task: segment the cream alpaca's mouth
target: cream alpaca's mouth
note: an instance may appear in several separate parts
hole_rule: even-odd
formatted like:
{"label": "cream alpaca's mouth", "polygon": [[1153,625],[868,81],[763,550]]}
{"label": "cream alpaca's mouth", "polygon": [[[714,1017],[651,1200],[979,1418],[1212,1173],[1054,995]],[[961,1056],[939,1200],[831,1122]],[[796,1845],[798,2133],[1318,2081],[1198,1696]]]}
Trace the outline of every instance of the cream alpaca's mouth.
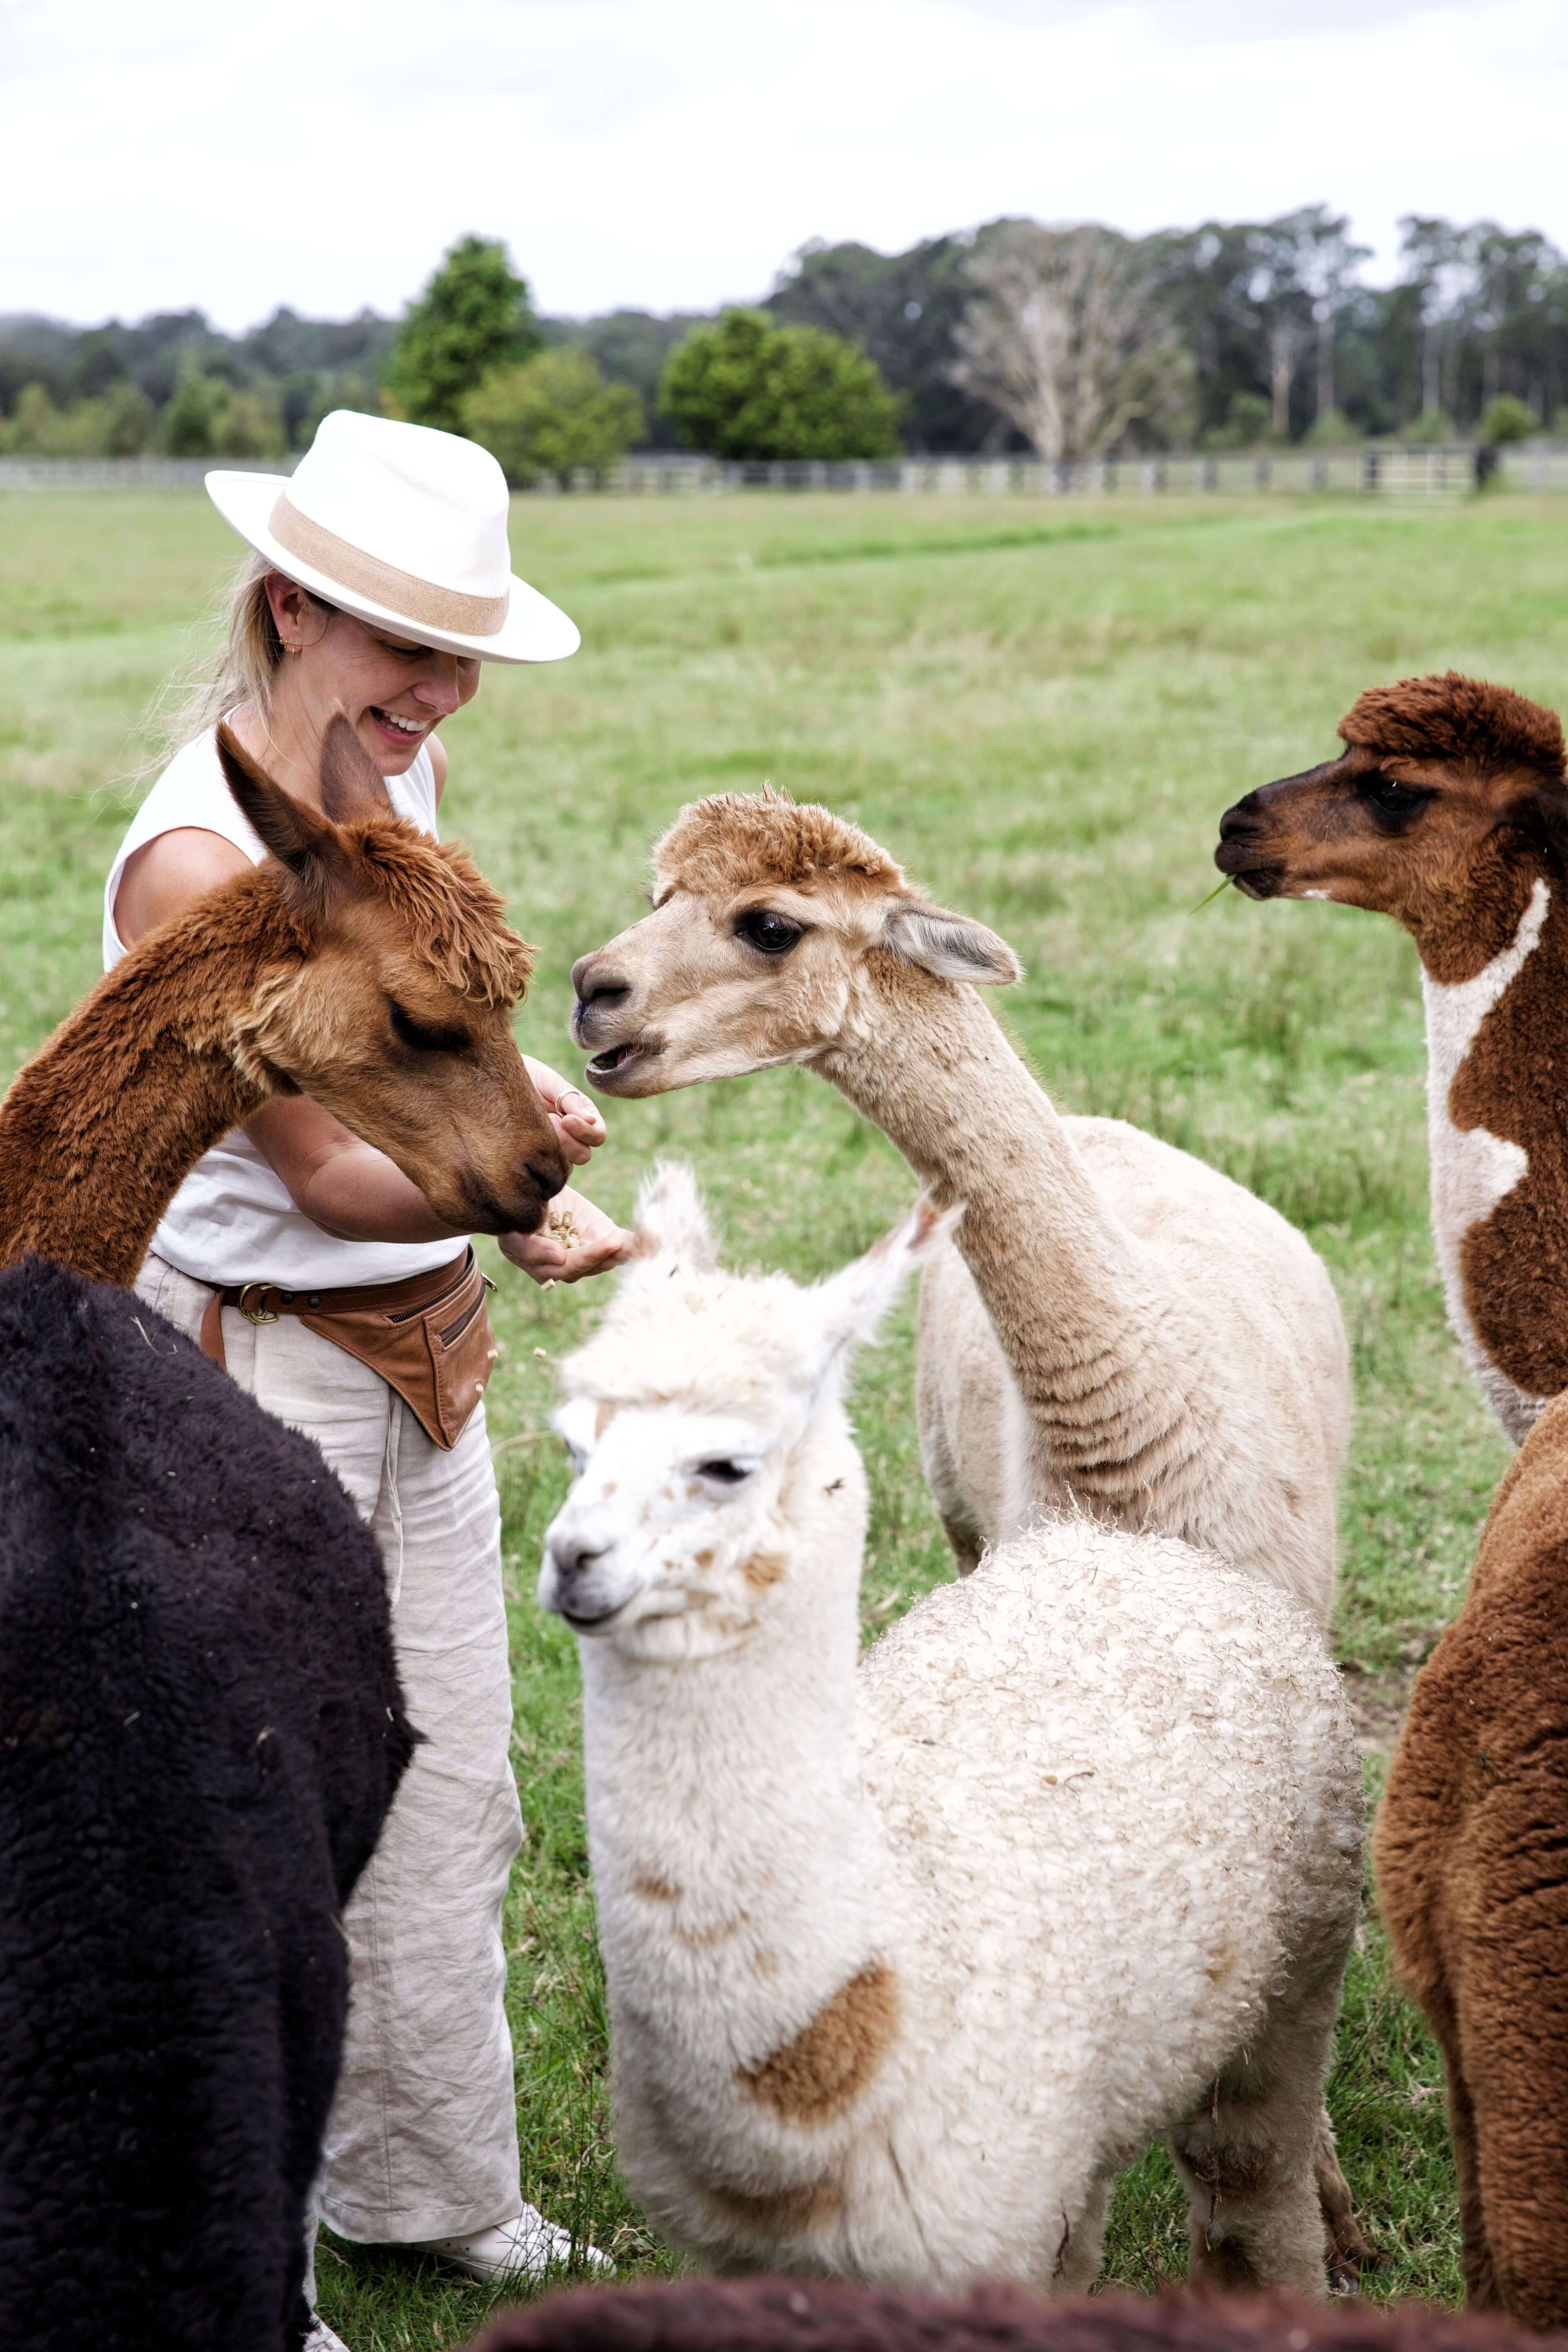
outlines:
{"label": "cream alpaca's mouth", "polygon": [[647,1039],[637,1039],[605,1049],[592,1057],[586,1066],[585,1075],[595,1087],[601,1087],[607,1081],[625,1073],[637,1059],[653,1058],[660,1049]]}

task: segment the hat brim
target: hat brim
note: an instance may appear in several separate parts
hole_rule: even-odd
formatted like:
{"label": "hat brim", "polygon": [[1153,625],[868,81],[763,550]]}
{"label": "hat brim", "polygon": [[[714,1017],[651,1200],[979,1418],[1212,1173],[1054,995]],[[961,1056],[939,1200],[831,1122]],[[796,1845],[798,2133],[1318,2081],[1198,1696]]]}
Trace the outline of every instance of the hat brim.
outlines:
{"label": "hat brim", "polygon": [[213,471],[205,476],[206,489],[219,513],[253,549],[301,587],[350,614],[436,648],[467,657],[513,664],[545,663],[567,657],[579,648],[580,630],[561,609],[519,577],[511,576],[507,622],[494,635],[479,636],[437,631],[390,606],[374,604],[303,562],[272,537],[269,519],[279,493],[288,488],[288,478],[249,472]]}

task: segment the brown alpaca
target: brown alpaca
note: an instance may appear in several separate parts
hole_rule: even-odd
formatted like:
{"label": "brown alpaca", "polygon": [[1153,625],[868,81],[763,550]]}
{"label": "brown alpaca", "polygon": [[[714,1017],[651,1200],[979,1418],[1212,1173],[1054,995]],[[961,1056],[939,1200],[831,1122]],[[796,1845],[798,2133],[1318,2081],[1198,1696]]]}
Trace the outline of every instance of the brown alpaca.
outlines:
{"label": "brown alpaca", "polygon": [[1568,2326],[1568,1395],[1547,1405],[1505,1475],[1489,1514],[1467,1602],[1420,1675],[1373,1837],[1378,1882],[1401,1975],[1426,2011],[1444,2053],[1459,2181],[1464,2273],[1468,2301],[1540,2328]]}
{"label": "brown alpaca", "polygon": [[1542,2342],[1501,2322],[1461,2315],[1414,2301],[1383,2310],[1352,2299],[1326,2305],[1281,2294],[1264,2299],[1166,2292],[1154,2300],[1126,2294],[1048,2300],[1012,2285],[988,2284],[958,2300],[796,2277],[760,2277],[741,2281],[693,2278],[556,2292],[537,2304],[501,2311],[469,2347],[469,2352],[1542,2352]]}
{"label": "brown alpaca", "polygon": [[221,727],[218,746],[231,793],[272,856],[140,941],[20,1072],[0,1107],[0,1265],[35,1252],[95,1279],[129,1286],[176,1187],[205,1151],[277,1094],[305,1093],[393,1160],[456,1229],[533,1232],[566,1176],[562,1153],[510,1034],[510,1015],[530,976],[530,950],[500,920],[500,901],[460,850],[433,844],[394,813],[381,777],[343,717],[330,723],[321,760],[322,816],[281,792]]}
{"label": "brown alpaca", "polygon": [[1364,692],[1338,729],[1348,748],[1339,758],[1253,792],[1225,814],[1215,863],[1251,898],[1317,897],[1390,913],[1414,936],[1422,960],[1428,1042],[1432,1216],[1450,1318],[1473,1373],[1506,1433],[1518,1444],[1547,1400],[1568,1387],[1568,1123],[1563,1117],[1563,1072],[1568,1071],[1568,793],[1560,720],[1513,692],[1447,673]]}

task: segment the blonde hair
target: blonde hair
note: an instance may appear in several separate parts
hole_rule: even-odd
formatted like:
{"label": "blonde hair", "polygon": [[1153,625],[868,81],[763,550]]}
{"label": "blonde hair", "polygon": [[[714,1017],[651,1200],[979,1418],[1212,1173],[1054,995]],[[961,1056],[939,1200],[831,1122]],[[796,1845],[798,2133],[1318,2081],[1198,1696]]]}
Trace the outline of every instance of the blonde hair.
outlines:
{"label": "blonde hair", "polygon": [[[254,705],[265,725],[270,719],[274,689],[286,656],[266,590],[266,581],[279,568],[262,554],[250,552],[226,592],[222,606],[223,647],[215,663],[205,664],[194,677],[171,682],[155,702],[151,718],[157,769],[187,744],[206,733],[225,713],[244,702]],[[334,609],[317,597],[310,601],[329,616]]]}

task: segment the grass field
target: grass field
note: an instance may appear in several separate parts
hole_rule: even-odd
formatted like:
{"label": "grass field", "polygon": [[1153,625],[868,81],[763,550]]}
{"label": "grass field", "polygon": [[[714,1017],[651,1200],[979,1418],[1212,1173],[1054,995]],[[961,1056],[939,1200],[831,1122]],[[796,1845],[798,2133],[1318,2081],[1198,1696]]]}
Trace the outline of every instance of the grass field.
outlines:
{"label": "grass field", "polygon": [[[651,839],[686,797],[773,782],[859,820],[938,897],[984,918],[1017,947],[1028,974],[1000,1008],[1060,1106],[1129,1117],[1248,1182],[1304,1227],[1332,1267],[1353,1341],[1359,1415],[1345,1500],[1338,1643],[1377,1780],[1412,1674],[1457,1605],[1503,1446],[1476,1403],[1445,1327],[1426,1225],[1422,1045],[1415,957],[1392,924],[1322,906],[1253,907],[1228,894],[1202,909],[1218,813],[1246,788],[1329,754],[1335,720],[1364,684],[1454,664],[1558,705],[1568,664],[1568,508],[1517,499],[1433,510],[1327,504],[1062,504],[752,496],[710,501],[531,501],[515,510],[517,565],[579,618],[584,650],[559,668],[489,673],[481,699],[449,727],[448,831],[468,836],[542,955],[521,1041],[567,1067],[568,965],[637,915]],[[135,792],[139,719],[164,676],[200,656],[199,618],[237,549],[202,499],[46,494],[0,504],[0,1068],[7,1075],[96,975],[102,875]],[[552,1363],[596,1310],[593,1292],[536,1294],[506,1269],[496,1316],[505,1360],[492,1395],[516,1667],[515,1760],[530,1840],[515,1877],[508,1934],[525,2191],[635,2272],[668,2263],[616,2178],[604,2095],[605,2024],[584,1845],[574,1651],[531,1599],[542,1531],[564,1486],[560,1449],[545,1428]],[[690,1156],[727,1230],[731,1256],[814,1277],[868,1244],[912,1194],[903,1166],[826,1086],[792,1072],[617,1108],[590,1189],[620,1213],[656,1152]],[[1392,1986],[1370,1908],[1343,2019],[1331,2100],[1352,2185],[1385,2260],[1366,2292],[1458,2295],[1454,2193],[1435,2052]],[[870,1633],[950,1570],[919,1473],[907,1313],[860,1382],[857,1412],[875,1494],[863,1612]],[[409,2260],[333,2246],[322,2252],[322,2308],[356,2351],[460,2343],[493,2300]],[[1163,2157],[1150,2157],[1122,2184],[1110,2234],[1110,2274],[1143,2286],[1182,2268],[1181,2204]]]}

